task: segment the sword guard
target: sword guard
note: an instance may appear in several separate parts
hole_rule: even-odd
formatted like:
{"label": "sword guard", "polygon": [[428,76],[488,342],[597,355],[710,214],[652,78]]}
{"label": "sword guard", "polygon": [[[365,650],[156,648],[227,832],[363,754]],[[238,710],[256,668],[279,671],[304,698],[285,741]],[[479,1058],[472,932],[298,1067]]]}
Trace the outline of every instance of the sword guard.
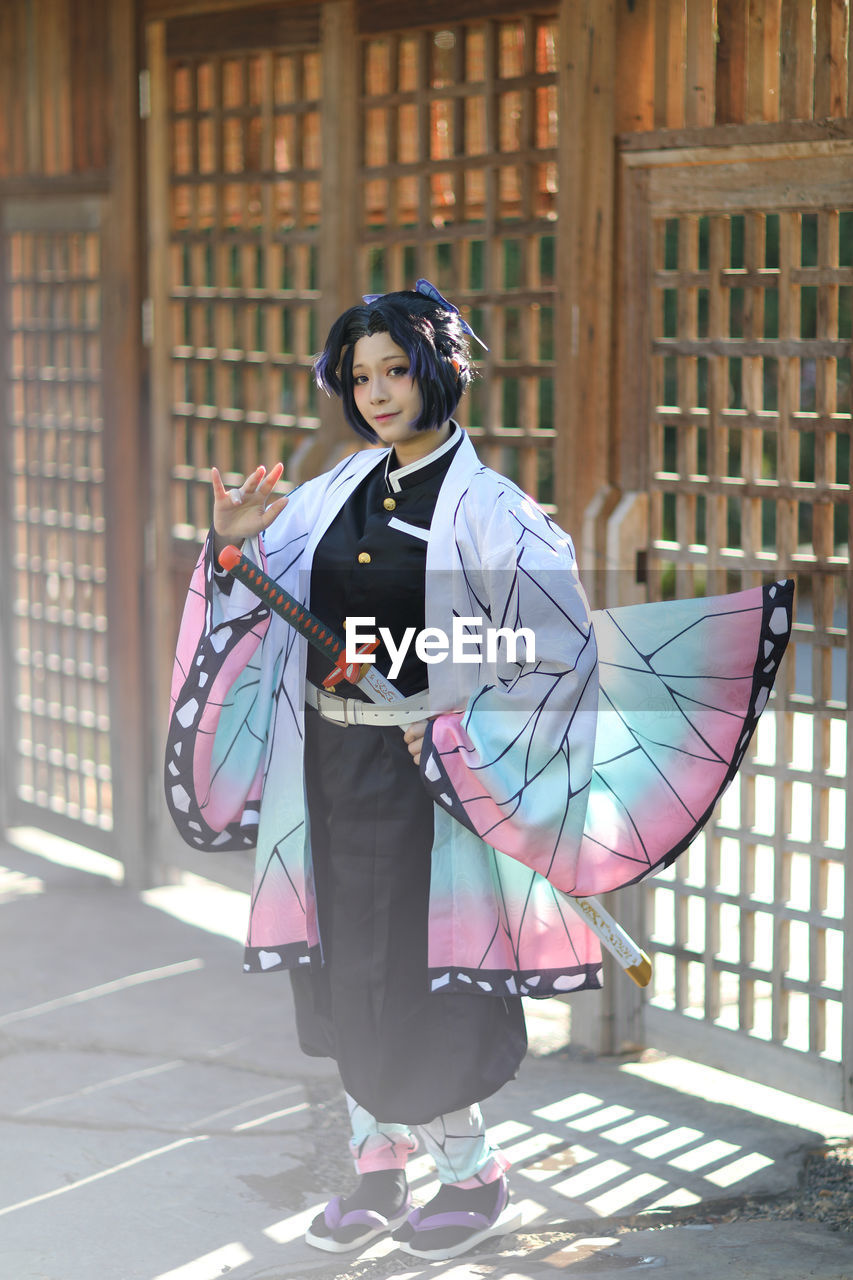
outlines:
{"label": "sword guard", "polygon": [[[330,689],[344,680],[356,685],[364,677],[370,664],[356,661],[346,662],[346,650],[344,649],[339,656],[337,661],[323,681],[323,688]],[[380,639],[376,638],[370,643],[357,651],[357,657],[363,657],[373,652],[380,645]]]}

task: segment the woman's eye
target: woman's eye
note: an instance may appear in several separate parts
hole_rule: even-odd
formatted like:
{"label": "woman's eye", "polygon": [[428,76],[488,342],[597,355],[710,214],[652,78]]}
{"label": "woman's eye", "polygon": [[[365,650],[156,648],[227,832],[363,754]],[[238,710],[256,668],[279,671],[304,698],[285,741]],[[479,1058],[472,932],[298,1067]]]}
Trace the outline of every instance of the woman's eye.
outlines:
{"label": "woman's eye", "polygon": [[408,376],[408,368],[403,366],[395,366],[388,371],[395,376]]}

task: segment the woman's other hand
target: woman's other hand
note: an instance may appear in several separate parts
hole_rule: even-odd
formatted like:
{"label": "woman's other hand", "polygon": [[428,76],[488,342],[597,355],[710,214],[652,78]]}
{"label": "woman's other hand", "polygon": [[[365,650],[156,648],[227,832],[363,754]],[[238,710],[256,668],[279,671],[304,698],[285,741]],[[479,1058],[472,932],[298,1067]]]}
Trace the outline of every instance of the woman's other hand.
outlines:
{"label": "woman's other hand", "polygon": [[280,461],[267,473],[265,467],[260,466],[244,480],[239,487],[226,490],[220,473],[216,467],[212,467],[214,548],[216,556],[230,543],[238,544],[248,538],[254,537],[270,526],[287,504],[288,498],[284,496],[270,502],[273,489],[283,473],[283,465]]}
{"label": "woman's other hand", "polygon": [[420,721],[410,724],[406,729],[404,735],[404,739],[408,745],[408,749],[413,758],[415,765],[419,765],[423,741],[427,725],[427,721]]}

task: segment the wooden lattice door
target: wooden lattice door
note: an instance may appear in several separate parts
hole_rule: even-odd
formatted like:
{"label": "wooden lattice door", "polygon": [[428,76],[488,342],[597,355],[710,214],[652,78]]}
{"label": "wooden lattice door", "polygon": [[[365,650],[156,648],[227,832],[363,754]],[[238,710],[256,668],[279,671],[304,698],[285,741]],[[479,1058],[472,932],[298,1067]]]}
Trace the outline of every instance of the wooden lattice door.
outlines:
{"label": "wooden lattice door", "polygon": [[549,509],[556,499],[554,452],[557,423],[555,399],[555,315],[557,288],[558,88],[558,18],[548,13],[492,19],[472,19],[416,31],[367,33],[361,44],[359,280],[372,293],[412,287],[417,276],[427,277],[456,302],[490,349],[489,359],[475,342],[471,352],[483,371],[460,406],[460,417],[483,460],[518,483]]}
{"label": "wooden lattice door", "polygon": [[0,238],[3,352],[4,532],[8,552],[3,570],[4,635],[7,639],[4,722],[4,811],[6,824],[32,824],[99,848],[112,849],[115,819],[107,593],[107,493],[104,440],[102,306],[102,202],[94,199],[7,203]]}
{"label": "wooden lattice door", "polygon": [[623,318],[623,385],[635,378],[635,421],[623,425],[626,452],[633,453],[634,485],[647,491],[648,531],[644,570],[651,598],[727,592],[788,575],[798,582],[793,642],[750,756],[703,834],[673,868],[654,879],[645,893],[656,971],[645,1012],[645,1040],[733,1070],[837,1106],[853,1106],[853,1013],[849,929],[853,916],[853,876],[849,864],[851,822],[850,697],[851,338],[853,334],[853,154],[849,144],[812,144],[796,157],[789,148],[631,157],[626,167],[626,274],[632,304]]}
{"label": "wooden lattice door", "polygon": [[298,22],[284,20],[274,11],[256,18],[257,31],[227,15],[203,25],[181,21],[151,24],[148,40],[151,112],[147,128],[150,201],[154,429],[162,451],[157,460],[170,556],[184,591],[188,566],[210,524],[210,464],[217,464],[231,484],[261,462],[289,461],[320,425],[311,362],[318,343],[322,67],[315,6],[308,6]]}

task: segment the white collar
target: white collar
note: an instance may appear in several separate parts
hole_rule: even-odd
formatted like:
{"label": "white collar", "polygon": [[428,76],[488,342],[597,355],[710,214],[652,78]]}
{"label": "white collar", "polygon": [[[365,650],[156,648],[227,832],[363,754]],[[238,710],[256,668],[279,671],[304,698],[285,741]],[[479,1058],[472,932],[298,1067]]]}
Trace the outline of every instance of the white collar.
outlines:
{"label": "white collar", "polygon": [[444,454],[450,451],[457,444],[462,430],[455,421],[451,420],[452,429],[447,439],[439,448],[428,453],[424,457],[402,467],[389,471],[390,458],[393,454],[393,446],[388,454],[385,466],[385,478],[387,486],[394,492],[399,492],[401,488],[400,478],[409,476],[419,469],[435,462]]}

